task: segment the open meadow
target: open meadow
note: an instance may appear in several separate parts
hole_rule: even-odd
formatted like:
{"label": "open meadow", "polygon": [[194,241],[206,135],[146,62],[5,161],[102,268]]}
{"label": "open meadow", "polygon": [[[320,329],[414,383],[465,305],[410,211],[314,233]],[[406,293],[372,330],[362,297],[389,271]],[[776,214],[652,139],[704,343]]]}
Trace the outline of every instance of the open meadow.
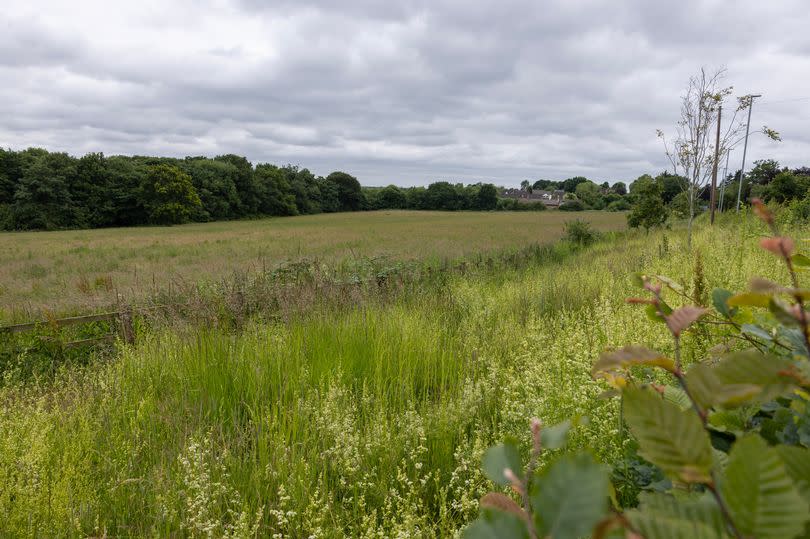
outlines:
{"label": "open meadow", "polygon": [[[121,345],[115,357],[62,368],[49,376],[13,382],[15,365],[9,363],[0,394],[0,536],[141,537],[451,537],[478,514],[478,498],[493,486],[478,468],[485,448],[510,435],[528,444],[528,417],[537,416],[549,425],[573,416],[590,418],[570,434],[569,450],[588,450],[604,462],[619,462],[632,442],[622,424],[617,401],[600,398],[605,386],[591,377],[591,364],[602,350],[635,342],[670,353],[673,345],[664,325],[651,322],[624,298],[638,294],[633,273],[664,274],[682,286],[744,288],[750,274],[783,280],[784,268],[753,241],[764,228],[750,216],[713,228],[699,227],[688,249],[683,230],[610,236],[587,248],[560,241],[519,267],[447,275],[385,302],[354,302],[282,322],[254,319],[236,330],[188,325],[141,327],[137,346]],[[560,214],[490,215],[478,239],[468,229],[479,215],[394,213],[391,218],[410,223],[372,230],[380,215],[356,214],[339,234],[340,243],[325,252],[339,259],[350,247],[370,256],[381,251],[401,256],[438,255],[437,245],[425,245],[435,226],[445,227],[441,235],[459,238],[441,244],[458,256],[471,249],[516,246],[516,235],[534,239],[538,233],[519,229],[540,222],[559,235]],[[266,243],[250,227],[281,231],[309,257],[318,253],[303,237],[328,243],[327,217],[208,225],[217,255],[202,255],[189,239],[205,226],[20,236],[60,248],[65,261],[86,238],[96,238],[108,259],[128,249],[151,248],[169,260],[171,248],[225,267],[220,257],[239,253],[248,264]],[[705,355],[706,340],[690,333],[681,340],[685,363]],[[611,215],[585,214],[602,220],[602,226],[617,226]],[[140,240],[116,246],[125,233]],[[150,248],[162,232],[165,244]],[[699,255],[701,278],[694,278]]]}
{"label": "open meadow", "polygon": [[127,301],[136,301],[170,287],[194,284],[202,280],[213,281],[242,272],[262,272],[304,260],[347,274],[371,258],[380,264],[404,261],[438,262],[556,241],[563,235],[563,223],[578,217],[588,221],[598,230],[619,230],[626,226],[625,214],[618,212],[586,212],[579,214],[556,212],[447,212],[389,210],[183,225],[170,227],[151,227],[41,232],[0,232],[0,319],[24,319],[45,310],[83,312],[115,303],[119,294]]}

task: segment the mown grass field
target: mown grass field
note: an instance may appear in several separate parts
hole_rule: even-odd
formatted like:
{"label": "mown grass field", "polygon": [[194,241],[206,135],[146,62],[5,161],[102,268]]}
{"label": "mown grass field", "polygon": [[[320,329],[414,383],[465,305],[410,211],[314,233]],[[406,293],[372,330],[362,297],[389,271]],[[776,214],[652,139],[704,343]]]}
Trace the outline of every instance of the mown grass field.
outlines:
{"label": "mown grass field", "polygon": [[382,211],[279,218],[176,226],[46,232],[0,233],[0,319],[12,317],[12,312],[33,314],[43,310],[86,310],[116,302],[117,295],[131,302],[176,284],[223,278],[237,272],[271,269],[290,261],[312,259],[334,268],[349,267],[359,259],[384,257],[393,261],[454,259],[468,255],[552,242],[563,236],[563,222],[576,218],[586,219],[598,230],[617,230],[625,228],[626,220],[624,213],[588,212],[577,214],[554,212],[465,212]]}
{"label": "mown grass field", "polygon": [[[62,369],[53,379],[0,386],[0,536],[218,537],[451,537],[477,513],[477,498],[492,487],[478,469],[482,452],[509,434],[528,444],[528,419],[536,415],[548,424],[579,415],[591,419],[573,432],[569,448],[590,450],[605,462],[616,462],[627,443],[615,401],[598,398],[604,387],[590,377],[590,364],[603,349],[636,342],[667,352],[672,342],[663,326],[652,323],[624,298],[638,294],[631,275],[636,271],[666,275],[691,290],[697,253],[701,253],[707,287],[744,288],[751,274],[782,280],[782,265],[755,244],[762,227],[751,216],[710,229],[701,225],[688,249],[682,230],[612,237],[582,251],[562,242],[528,265],[512,270],[455,274],[387,302],[356,303],[283,322],[251,321],[237,332],[207,327],[157,327],[142,333],[137,347],[125,347],[113,360]],[[686,361],[704,354],[703,340],[690,334],[681,340]]]}

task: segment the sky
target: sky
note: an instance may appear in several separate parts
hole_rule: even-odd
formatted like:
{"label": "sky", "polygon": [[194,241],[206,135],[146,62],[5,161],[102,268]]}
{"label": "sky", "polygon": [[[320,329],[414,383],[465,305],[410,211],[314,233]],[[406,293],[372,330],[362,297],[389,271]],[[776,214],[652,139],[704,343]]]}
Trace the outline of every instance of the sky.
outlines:
{"label": "sky", "polygon": [[[580,174],[598,182],[626,181],[668,168],[656,128],[672,134],[679,115],[679,100],[690,76],[702,69],[726,68],[725,82],[738,94],[761,93],[752,111],[752,132],[766,125],[779,131],[784,141],[775,143],[758,133],[751,135],[747,161],[771,157],[788,166],[810,165],[810,11],[807,0],[727,1],[465,0],[296,0],[80,1],[4,0],[0,15],[0,146],[15,149],[37,146],[78,155],[90,152],[168,156],[240,154],[255,163],[296,164],[323,175],[335,170],[349,171],[365,185],[423,185],[439,180],[517,185],[524,179],[563,179]],[[740,168],[741,148],[731,154],[729,169]]]}

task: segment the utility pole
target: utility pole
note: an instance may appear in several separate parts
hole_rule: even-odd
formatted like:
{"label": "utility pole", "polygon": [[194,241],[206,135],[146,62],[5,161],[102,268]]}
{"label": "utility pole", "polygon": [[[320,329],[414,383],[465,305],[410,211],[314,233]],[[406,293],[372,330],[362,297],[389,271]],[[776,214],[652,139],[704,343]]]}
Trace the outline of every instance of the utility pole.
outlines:
{"label": "utility pole", "polygon": [[742,162],[738,191],[736,210],[739,214],[740,207],[742,187],[744,180],[744,173],[748,139],[750,126],[750,122],[754,99],[761,96],[761,94],[757,94],[755,95],[749,95],[750,100],[749,107],[748,118],[746,128],[746,132]]}
{"label": "utility pole", "polygon": [[722,212],[724,208],[724,196],[726,185],[726,180],[728,176],[727,172],[728,170],[728,164],[731,151],[727,149],[726,152],[727,156],[725,165],[724,169],[723,180],[720,191],[719,204],[719,210]]}
{"label": "utility pole", "polygon": [[715,216],[717,180],[719,153],[720,135],[722,111],[722,105],[720,105],[718,111],[715,153],[713,163],[712,180],[710,198],[710,224],[714,225]]}

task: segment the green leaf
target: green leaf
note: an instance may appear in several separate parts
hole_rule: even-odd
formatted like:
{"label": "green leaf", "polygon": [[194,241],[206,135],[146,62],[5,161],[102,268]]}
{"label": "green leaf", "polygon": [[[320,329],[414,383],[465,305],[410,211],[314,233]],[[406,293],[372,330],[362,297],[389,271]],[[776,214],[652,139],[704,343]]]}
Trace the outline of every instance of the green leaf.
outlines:
{"label": "green leaf", "polygon": [[592,371],[595,373],[633,366],[643,365],[648,366],[658,366],[670,371],[674,371],[674,361],[663,354],[643,347],[634,345],[632,346],[627,346],[615,351],[603,353],[594,365]]}
{"label": "green leaf", "polygon": [[716,405],[721,405],[725,407],[732,407],[745,404],[762,392],[760,386],[749,384],[725,384],[718,377],[715,371],[715,367],[706,363],[699,363],[692,366],[686,376],[686,382],[694,399],[703,410]]}
{"label": "green leaf", "polygon": [[724,533],[724,525],[720,511],[714,500],[707,496],[694,500],[686,499],[677,499],[668,494],[658,493],[641,493],[640,498],[640,508],[626,512],[626,516],[633,526],[643,537],[659,539],[718,539],[726,537]]}
{"label": "green leaf", "polygon": [[743,324],[741,327],[741,331],[746,334],[765,340],[767,342],[773,342],[773,337],[768,331],[761,327],[753,324]]}
{"label": "green leaf", "polygon": [[778,298],[772,297],[769,302],[768,306],[769,310],[780,323],[785,325],[792,326],[799,325],[799,321],[789,312],[790,305],[784,301]]}
{"label": "green leaf", "polygon": [[810,449],[794,446],[779,445],[775,448],[781,459],[785,467],[787,473],[800,493],[808,504],[810,504]]}
{"label": "green leaf", "polygon": [[545,449],[558,449],[564,446],[567,440],[567,436],[572,424],[571,420],[566,420],[551,427],[544,427],[541,431],[541,447]]}
{"label": "green leaf", "polygon": [[810,267],[810,258],[802,254],[796,253],[791,257],[792,263],[793,261],[794,266],[805,268]]}
{"label": "green leaf", "polygon": [[663,275],[656,275],[657,279],[671,289],[676,292],[683,292],[683,287],[672,279]]}
{"label": "green leaf", "polygon": [[756,409],[752,407],[747,408],[739,408],[732,410],[721,410],[710,413],[708,417],[708,423],[713,430],[720,432],[727,432],[741,437],[746,430],[748,422]]}
{"label": "green leaf", "polygon": [[658,309],[655,304],[650,304],[645,308],[645,312],[649,320],[660,322],[665,322],[665,319],[659,314]]}
{"label": "green leaf", "polygon": [[682,410],[676,405],[666,401],[659,395],[648,389],[631,388],[624,391],[624,417],[631,431],[639,443],[639,454],[662,469],[666,474],[686,482],[708,483],[711,479],[710,472],[713,461],[709,437],[696,413],[691,410]]}
{"label": "green leaf", "polygon": [[608,470],[606,466],[596,463],[589,454],[566,456],[553,463],[534,483],[531,501],[536,520],[538,536],[559,539],[577,539],[590,534],[596,524],[606,515],[608,510],[609,490]]}
{"label": "green leaf", "polygon": [[713,367],[717,377],[725,384],[750,384],[759,386],[762,391],[758,398],[768,400],[788,392],[794,386],[795,380],[784,374],[793,370],[793,362],[785,358],[773,355],[763,354],[753,350],[731,353]]}
{"label": "green leaf", "polygon": [[529,535],[526,525],[521,519],[514,515],[500,511],[491,509],[483,509],[480,516],[463,530],[462,535],[463,539],[528,539]]}
{"label": "green leaf", "polygon": [[686,375],[686,381],[694,398],[703,409],[717,405],[729,408],[753,402],[763,402],[784,394],[793,388],[795,380],[784,375],[794,367],[791,361],[777,356],[765,355],[755,351],[745,351],[729,355],[716,364],[700,363],[694,365]]}
{"label": "green leaf", "polygon": [[747,306],[764,307],[768,307],[771,296],[770,294],[757,293],[751,292],[744,292],[731,296],[733,297],[728,298],[727,303],[730,307]]}
{"label": "green leaf", "polygon": [[715,288],[712,293],[712,299],[715,310],[727,318],[732,318],[734,310],[729,307],[727,303],[728,299],[734,294],[726,289]]}
{"label": "green leaf", "polygon": [[523,467],[519,452],[514,442],[510,441],[506,441],[487,450],[483,458],[482,467],[485,474],[488,478],[497,484],[503,486],[511,484],[510,480],[505,477],[504,472],[506,468],[510,469],[518,478],[522,478],[523,474]]}
{"label": "green leaf", "polygon": [[729,509],[732,519],[740,532],[745,536],[755,537],[759,539],[787,539],[795,537],[804,530],[804,525],[810,516],[806,502],[801,496],[788,475],[781,459],[776,450],[767,446],[760,436],[750,435],[736,442],[732,448],[728,465],[720,482],[720,491]]}
{"label": "green leaf", "polygon": [[678,406],[680,409],[685,410],[690,409],[692,405],[687,394],[680,388],[672,386],[665,386],[663,396],[665,400]]}

